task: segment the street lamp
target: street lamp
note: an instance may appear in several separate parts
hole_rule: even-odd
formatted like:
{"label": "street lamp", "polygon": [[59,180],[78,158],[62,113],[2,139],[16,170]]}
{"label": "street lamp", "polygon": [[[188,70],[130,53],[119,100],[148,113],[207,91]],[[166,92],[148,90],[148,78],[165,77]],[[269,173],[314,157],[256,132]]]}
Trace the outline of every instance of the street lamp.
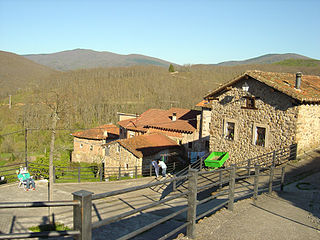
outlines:
{"label": "street lamp", "polygon": [[249,89],[249,85],[245,82],[242,86],[242,90],[246,92],[248,92]]}

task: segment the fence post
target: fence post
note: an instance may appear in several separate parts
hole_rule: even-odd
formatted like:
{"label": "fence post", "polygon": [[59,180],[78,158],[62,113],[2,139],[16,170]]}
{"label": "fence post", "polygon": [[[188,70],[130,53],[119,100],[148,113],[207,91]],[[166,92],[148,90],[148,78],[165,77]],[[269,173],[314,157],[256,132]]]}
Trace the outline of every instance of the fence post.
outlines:
{"label": "fence post", "polygon": [[119,168],[118,175],[118,179],[121,180],[121,165]]}
{"label": "fence post", "polygon": [[255,205],[255,201],[257,200],[258,193],[259,179],[259,175],[260,167],[257,165],[255,165],[255,171],[254,182],[254,186],[253,201]]}
{"label": "fence post", "polygon": [[273,153],[272,166],[275,166],[276,156],[276,152],[274,149]]}
{"label": "fence post", "polygon": [[270,195],[272,192],[273,179],[274,175],[274,166],[271,166],[270,169],[269,181],[268,192]]}
{"label": "fence post", "polygon": [[248,176],[250,177],[251,168],[250,170],[251,166],[251,161],[249,158],[248,162],[248,166],[247,164],[248,170]]}
{"label": "fence post", "polygon": [[139,167],[135,166],[135,177],[137,180],[138,172],[138,168]]}
{"label": "fence post", "polygon": [[281,191],[283,191],[284,185],[285,171],[285,166],[282,167],[281,178],[281,183],[280,187]]}
{"label": "fence post", "polygon": [[104,167],[100,166],[100,177],[99,175],[100,179],[100,182],[102,182],[103,178],[103,172],[102,174],[103,168]]}
{"label": "fence post", "polygon": [[[176,180],[173,180],[173,191],[174,193],[177,189],[176,188]],[[174,174],[173,177],[176,178],[176,174]]]}
{"label": "fence post", "polygon": [[195,238],[194,233],[196,221],[196,217],[197,199],[197,170],[193,169],[190,169],[188,173],[189,174],[188,183],[188,191],[189,189],[188,198],[188,203],[187,222],[189,223],[187,226],[187,237],[191,238]]}
{"label": "fence post", "polygon": [[53,183],[57,182],[56,181],[56,168],[57,167],[53,166]]}
{"label": "fence post", "polygon": [[81,201],[80,202],[80,206],[78,205],[74,206],[73,209],[73,220],[74,230],[79,230],[80,232],[80,236],[76,236],[76,240],[91,240],[92,238],[92,194],[94,193],[85,190],[81,190],[73,193],[73,200]]}
{"label": "fence post", "polygon": [[222,187],[222,171],[220,171],[219,174],[219,191],[221,191]]}
{"label": "fence post", "polygon": [[173,172],[175,172],[176,166],[176,162],[173,162]]}
{"label": "fence post", "polygon": [[150,165],[149,168],[149,175],[151,178],[152,174],[152,165]]}
{"label": "fence post", "polygon": [[235,177],[235,165],[232,165],[231,172],[230,172],[229,189],[229,195],[228,210],[233,211],[234,203],[234,199]]}
{"label": "fence post", "polygon": [[80,179],[81,167],[78,167],[78,183],[80,183]]}

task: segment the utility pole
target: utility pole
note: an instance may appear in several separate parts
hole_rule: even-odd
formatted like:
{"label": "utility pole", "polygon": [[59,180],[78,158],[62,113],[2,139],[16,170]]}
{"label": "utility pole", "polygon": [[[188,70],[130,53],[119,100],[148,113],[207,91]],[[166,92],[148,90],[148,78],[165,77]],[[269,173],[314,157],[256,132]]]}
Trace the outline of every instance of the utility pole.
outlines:
{"label": "utility pole", "polygon": [[28,168],[28,157],[27,154],[28,156],[27,152],[28,148],[27,144],[27,140],[28,128],[25,128],[25,167]]}
{"label": "utility pole", "polygon": [[9,95],[9,109],[11,109],[12,105],[12,100],[11,99],[12,95]]}

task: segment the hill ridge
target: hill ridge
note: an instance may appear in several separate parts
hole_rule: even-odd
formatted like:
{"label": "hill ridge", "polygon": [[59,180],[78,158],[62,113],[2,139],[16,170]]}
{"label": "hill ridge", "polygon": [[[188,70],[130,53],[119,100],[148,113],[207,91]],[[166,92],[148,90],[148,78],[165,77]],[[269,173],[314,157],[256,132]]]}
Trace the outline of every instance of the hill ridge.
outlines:
{"label": "hill ridge", "polygon": [[59,52],[44,54],[32,54],[22,55],[22,56],[35,62],[55,69],[63,71],[74,70],[84,68],[109,67],[134,66],[132,65],[154,65],[158,66],[167,67],[172,63],[161,59],[139,54],[130,54],[126,55],[105,51],[95,51],[91,49],[83,49],[79,48],[71,50],[67,50]]}

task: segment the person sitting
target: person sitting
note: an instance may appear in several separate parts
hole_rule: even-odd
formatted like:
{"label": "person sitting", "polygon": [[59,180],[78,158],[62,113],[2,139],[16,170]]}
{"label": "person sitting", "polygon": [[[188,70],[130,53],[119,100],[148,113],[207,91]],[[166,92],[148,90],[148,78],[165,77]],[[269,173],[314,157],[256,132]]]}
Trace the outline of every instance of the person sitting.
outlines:
{"label": "person sitting", "polygon": [[23,180],[21,181],[23,182],[26,184],[27,192],[30,188],[30,185],[32,185],[32,190],[35,190],[35,183],[27,169],[28,168],[23,168],[25,169],[20,169],[20,173],[18,174],[18,178]]}

